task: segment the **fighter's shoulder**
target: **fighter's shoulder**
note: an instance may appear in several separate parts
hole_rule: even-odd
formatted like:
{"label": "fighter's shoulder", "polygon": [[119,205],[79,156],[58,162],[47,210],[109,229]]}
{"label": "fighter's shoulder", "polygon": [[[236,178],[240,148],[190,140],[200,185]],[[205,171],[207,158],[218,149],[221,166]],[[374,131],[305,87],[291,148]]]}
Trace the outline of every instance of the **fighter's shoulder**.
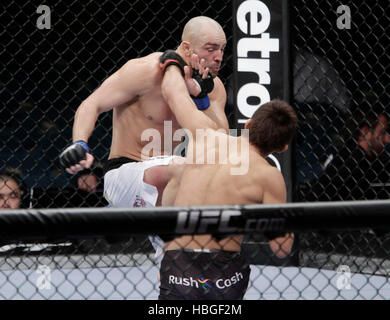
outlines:
{"label": "fighter's shoulder", "polygon": [[149,75],[154,71],[160,71],[159,66],[159,62],[158,58],[163,53],[159,52],[154,52],[150,54],[142,57],[140,57],[134,58],[127,61],[122,68],[124,71],[128,71],[131,75],[131,72],[137,72],[137,71],[141,72],[145,75]]}
{"label": "fighter's shoulder", "polygon": [[277,185],[284,184],[284,179],[282,174],[279,169],[271,165],[265,160],[257,163],[255,173],[256,171],[256,177],[258,181],[265,185]]}

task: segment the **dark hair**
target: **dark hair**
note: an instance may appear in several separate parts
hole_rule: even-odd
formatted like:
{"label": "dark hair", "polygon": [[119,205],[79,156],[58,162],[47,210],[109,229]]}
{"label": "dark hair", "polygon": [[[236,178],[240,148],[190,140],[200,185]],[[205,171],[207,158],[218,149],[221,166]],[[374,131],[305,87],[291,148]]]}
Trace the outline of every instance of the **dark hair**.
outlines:
{"label": "dark hair", "polygon": [[248,127],[249,129],[249,139],[250,143],[258,148],[261,153],[268,154],[280,150],[291,142],[295,133],[298,121],[296,114],[292,107],[290,105],[283,101],[276,99],[262,105],[256,110]]}
{"label": "dark hair", "polygon": [[103,181],[104,177],[103,169],[100,167],[95,167],[93,168],[83,169],[83,170],[77,173],[75,177],[77,182],[79,178],[85,175],[94,175],[97,179],[98,184],[97,189],[103,189],[103,185],[104,185]]}
{"label": "dark hair", "polygon": [[347,138],[352,138],[358,140],[361,134],[361,130],[366,127],[370,130],[374,130],[379,122],[379,117],[382,115],[389,119],[389,116],[385,109],[381,107],[373,106],[370,110],[366,112],[359,109],[352,114],[347,124],[347,128],[348,130],[347,134]]}
{"label": "dark hair", "polygon": [[0,180],[5,181],[10,180],[14,180],[20,189],[21,189],[22,185],[22,180],[19,174],[14,170],[8,168],[0,172]]}
{"label": "dark hair", "polygon": [[21,199],[20,208],[23,208],[28,207],[28,203],[29,197],[28,190],[17,169],[10,168],[6,168],[0,172],[0,181],[2,181],[6,184],[8,180],[12,180],[17,184],[19,189],[21,193]]}

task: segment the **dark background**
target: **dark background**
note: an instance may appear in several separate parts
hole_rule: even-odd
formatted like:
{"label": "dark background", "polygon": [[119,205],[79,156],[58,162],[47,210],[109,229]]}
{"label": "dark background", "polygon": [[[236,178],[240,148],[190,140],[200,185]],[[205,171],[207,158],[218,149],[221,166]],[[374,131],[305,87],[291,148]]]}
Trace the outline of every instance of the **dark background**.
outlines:
{"label": "dark background", "polygon": [[[311,198],[307,198],[307,193],[311,191],[311,184],[320,177],[323,172],[319,166],[319,162],[323,161],[331,153],[335,155],[345,146],[346,142],[352,135],[352,125],[359,116],[365,117],[370,111],[384,109],[388,114],[390,107],[390,98],[389,89],[390,78],[389,38],[390,6],[388,2],[367,0],[358,2],[348,1],[292,1],[292,46],[293,50],[292,61],[299,50],[304,50],[321,57],[326,58],[340,76],[340,80],[344,83],[349,102],[345,107],[345,113],[341,112],[334,105],[319,101],[309,104],[304,104],[294,101],[294,106],[301,121],[296,140],[296,162],[295,201],[304,201],[308,199],[318,198],[318,194]],[[352,20],[351,29],[337,29],[337,7],[342,4],[350,7]],[[390,190],[385,190],[384,200],[390,198]],[[389,159],[389,146],[387,146],[385,159]],[[383,166],[388,168],[388,161],[384,160]],[[347,200],[357,200],[351,195]],[[358,186],[361,181],[356,181]]]}
{"label": "dark background", "polygon": [[[39,30],[35,25],[40,14],[35,13],[41,1],[29,1],[24,4],[14,1],[1,4],[0,23],[2,48],[0,52],[1,75],[0,86],[0,169],[10,167],[19,169],[28,188],[52,188],[56,194],[57,189],[72,188],[76,180],[58,167],[58,155],[71,141],[71,132],[74,114],[79,104],[111,74],[130,59],[168,48],[175,48],[179,42],[183,25],[190,17],[206,14],[220,22],[226,32],[228,44],[220,76],[227,88],[229,96],[226,112],[231,124],[234,124],[230,80],[232,73],[232,3],[228,1],[177,1],[165,0],[145,2],[141,1],[87,1],[83,2],[47,1],[43,3],[51,8],[51,30]],[[389,106],[389,28],[390,4],[385,1],[312,1],[290,0],[292,25],[291,30],[292,48],[297,50],[301,48],[328,58],[338,71],[351,97],[350,110],[370,108],[377,104]],[[106,161],[111,140],[111,112],[102,115],[89,144],[99,165]],[[305,157],[300,157],[300,149],[307,147],[311,137],[306,135],[305,122],[301,127],[296,140],[297,183],[300,182],[298,170],[312,170]],[[338,30],[336,8],[342,4],[351,7],[352,25],[351,30]],[[299,117],[302,112],[299,105],[294,104]],[[317,158],[322,155],[313,148],[312,152]],[[332,137],[326,143],[333,144]]]}

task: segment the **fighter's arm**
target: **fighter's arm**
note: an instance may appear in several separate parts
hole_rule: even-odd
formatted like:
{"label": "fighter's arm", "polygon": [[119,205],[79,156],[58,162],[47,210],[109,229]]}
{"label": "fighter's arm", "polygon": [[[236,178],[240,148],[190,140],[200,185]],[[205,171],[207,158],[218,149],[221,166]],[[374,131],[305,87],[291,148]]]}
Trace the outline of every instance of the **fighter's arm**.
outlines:
{"label": "fighter's arm", "polygon": [[82,140],[87,141],[91,135],[98,117],[101,113],[106,112],[131,100],[142,93],[143,90],[148,87],[150,80],[148,69],[150,64],[143,60],[139,59],[133,59],[128,62],[103,82],[101,86],[97,89],[87,98],[83,101],[76,111],[73,128],[73,141]]}
{"label": "fighter's arm", "polygon": [[[266,170],[265,176],[264,174],[262,178],[263,180],[263,185],[267,186],[264,190],[263,195],[263,199],[262,203],[269,204],[286,203],[286,188],[284,180],[282,174],[277,168],[271,167]],[[279,237],[269,241],[270,248],[278,258],[283,258],[289,255],[291,251],[294,240],[294,233],[287,233],[283,236]]]}
{"label": "fighter's arm", "polygon": [[[98,117],[101,113],[106,112],[131,100],[142,93],[149,84],[152,77],[148,76],[152,73],[147,71],[151,64],[141,59],[135,59],[128,62],[103,82],[100,87],[95,90],[90,96],[83,101],[76,111],[73,126],[73,142],[79,141],[83,141],[87,142],[93,131]],[[82,169],[90,167],[93,162],[93,157],[90,153],[86,153],[86,159],[78,163],[67,168],[68,172],[73,174]]]}
{"label": "fighter's arm", "polygon": [[[216,76],[214,79],[214,89],[209,93],[210,105],[207,109],[203,111],[206,115],[216,123],[218,129],[223,129],[228,131],[229,127],[228,121],[225,112],[226,101],[227,97],[226,90],[221,80]],[[192,68],[200,71],[204,71],[203,63],[204,65],[205,63],[204,59],[200,60],[196,54],[192,54],[190,64],[191,62],[191,68],[188,66],[184,67],[185,76],[185,80],[188,88],[193,95],[190,89],[193,85],[192,84]]]}
{"label": "fighter's arm", "polygon": [[217,130],[219,127],[213,120],[202,111],[198,110],[195,104],[190,96],[187,88],[179,69],[176,67],[169,67],[166,71],[162,83],[162,94],[175,116],[180,125],[184,128],[189,129],[194,136],[196,133],[196,129],[204,129],[202,130],[210,129]]}
{"label": "fighter's arm", "polygon": [[221,80],[217,76],[214,80],[214,87],[213,91],[209,95],[210,103],[210,107],[203,112],[211,118],[217,125],[217,129],[223,129],[228,131],[229,127],[228,121],[225,113],[226,99],[227,99],[226,90]]}

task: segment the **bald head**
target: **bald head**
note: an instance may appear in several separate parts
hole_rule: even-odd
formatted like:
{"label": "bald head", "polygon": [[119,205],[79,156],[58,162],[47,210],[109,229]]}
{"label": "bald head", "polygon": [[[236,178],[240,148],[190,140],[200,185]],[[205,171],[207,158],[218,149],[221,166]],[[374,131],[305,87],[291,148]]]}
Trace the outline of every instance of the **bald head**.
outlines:
{"label": "bald head", "polygon": [[204,16],[199,16],[193,18],[188,21],[183,30],[182,38],[182,42],[177,51],[186,61],[188,64],[192,54],[197,54],[200,59],[204,59],[211,75],[216,78],[221,65],[226,44],[226,36],[220,24],[211,18]]}
{"label": "bald head", "polygon": [[211,31],[221,32],[224,33],[224,32],[220,24],[216,21],[208,17],[204,16],[199,16],[193,18],[188,21],[183,30],[182,37],[182,41],[187,41],[193,43],[195,42],[204,34]]}

